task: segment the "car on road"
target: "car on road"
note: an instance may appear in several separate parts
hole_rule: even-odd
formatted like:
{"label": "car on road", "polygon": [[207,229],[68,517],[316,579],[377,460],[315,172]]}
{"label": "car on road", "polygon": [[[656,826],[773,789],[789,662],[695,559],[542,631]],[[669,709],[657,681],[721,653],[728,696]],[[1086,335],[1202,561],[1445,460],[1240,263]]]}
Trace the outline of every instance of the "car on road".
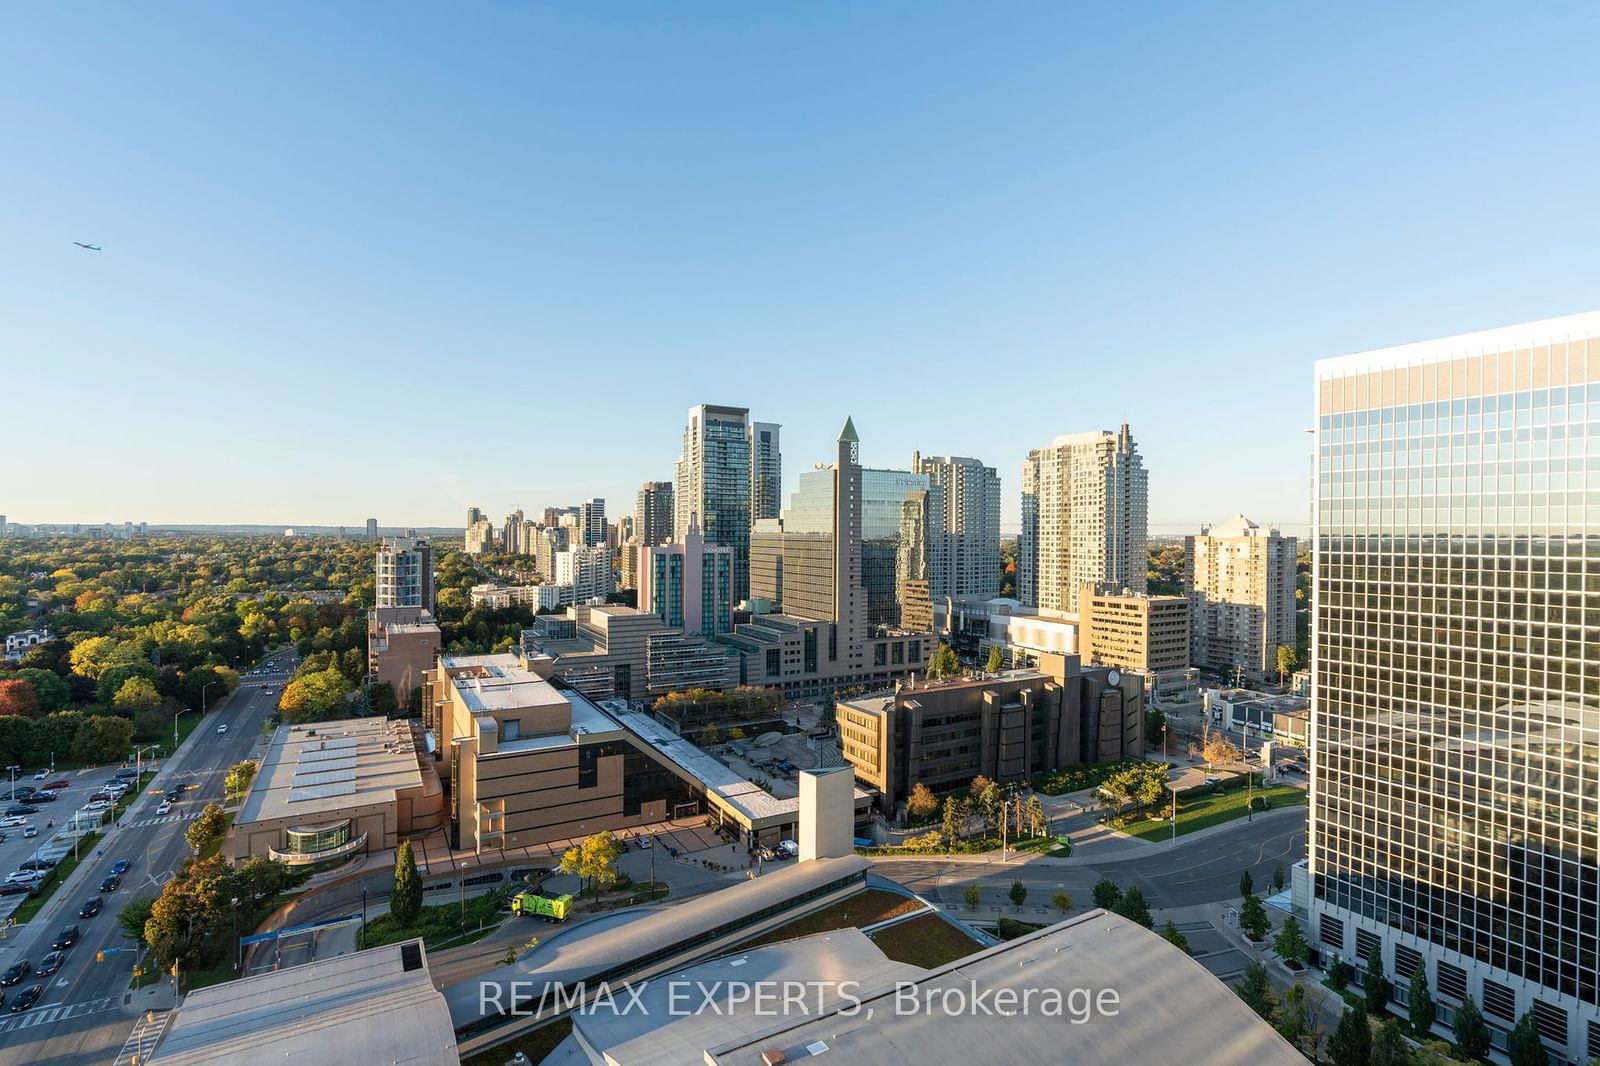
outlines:
{"label": "car on road", "polygon": [[63,952],[53,951],[43,957],[36,972],[37,976],[47,976],[55,974],[60,969],[65,957]]}
{"label": "car on road", "polygon": [[79,911],[79,918],[91,918],[100,913],[103,907],[103,901],[98,897],[92,897],[83,903]]}
{"label": "car on road", "polygon": [[64,779],[46,783],[42,788],[50,791],[62,790],[69,787],[69,782]]}
{"label": "car on road", "polygon": [[80,939],[80,931],[78,925],[71,925],[62,928],[52,942],[51,947],[56,950],[64,950],[74,945]]}
{"label": "car on road", "polygon": [[216,734],[226,734],[229,728],[227,724],[223,724],[216,727]]}
{"label": "car on road", "polygon": [[131,779],[139,776],[139,771],[135,768],[125,767],[115,771],[115,777],[123,779]]}
{"label": "car on road", "polygon": [[174,785],[167,790],[166,797],[168,800],[175,801],[182,795],[183,790],[183,786]]}
{"label": "car on road", "polygon": [[653,842],[651,838],[646,836],[635,837],[638,848],[642,850],[650,850],[653,846]]}
{"label": "car on road", "polygon": [[115,874],[112,874],[103,879],[98,890],[102,893],[114,893],[120,887],[121,877]]}
{"label": "car on road", "polygon": [[25,838],[32,838],[38,836],[38,830],[35,826],[29,825],[23,828],[22,836]]}
{"label": "car on road", "polygon": [[0,975],[0,987],[10,987],[21,983],[32,971],[32,963],[24,959],[14,964]]}
{"label": "car on road", "polygon": [[36,984],[21,992],[17,996],[12,1002],[9,1009],[13,1013],[19,1013],[30,1009],[40,998],[42,994],[42,985]]}
{"label": "car on road", "polygon": [[33,780],[46,780],[50,775],[50,771],[47,769],[39,769],[33,776]]}
{"label": "car on road", "polygon": [[119,876],[125,874],[131,867],[131,862],[125,858],[116,860],[111,868],[111,874]]}
{"label": "car on road", "polygon": [[158,816],[167,815],[171,810],[173,805],[171,800],[164,799],[158,806],[156,812]]}
{"label": "car on road", "polygon": [[5,809],[5,815],[8,817],[14,817],[31,815],[39,813],[39,808],[25,803],[19,803]]}

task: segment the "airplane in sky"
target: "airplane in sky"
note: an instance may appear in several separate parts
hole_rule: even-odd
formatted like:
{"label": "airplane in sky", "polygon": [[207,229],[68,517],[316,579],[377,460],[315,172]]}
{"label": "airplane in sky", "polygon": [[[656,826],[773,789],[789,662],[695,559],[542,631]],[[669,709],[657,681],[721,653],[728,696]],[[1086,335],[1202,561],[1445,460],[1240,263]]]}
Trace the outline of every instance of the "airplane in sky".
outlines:
{"label": "airplane in sky", "polygon": [[93,251],[102,251],[101,246],[74,241],[72,243],[81,248]]}

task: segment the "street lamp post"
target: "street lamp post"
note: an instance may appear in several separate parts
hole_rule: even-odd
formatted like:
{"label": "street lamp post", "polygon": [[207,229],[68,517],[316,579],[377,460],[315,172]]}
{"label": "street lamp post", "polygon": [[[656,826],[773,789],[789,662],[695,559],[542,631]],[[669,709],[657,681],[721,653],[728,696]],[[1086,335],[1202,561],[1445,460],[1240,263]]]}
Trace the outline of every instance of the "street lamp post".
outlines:
{"label": "street lamp post", "polygon": [[176,712],[174,716],[173,738],[174,753],[176,752],[178,744],[178,720],[184,714],[191,713],[195,713],[193,709],[183,709]]}
{"label": "street lamp post", "polygon": [[16,774],[20,767],[19,765],[12,765],[8,767],[10,774],[10,801],[15,803],[15,782]]}
{"label": "street lamp post", "polygon": [[239,899],[235,896],[231,901],[233,929],[233,935],[236,945],[235,971],[239,969],[242,964],[242,945],[237,930],[237,922]]}

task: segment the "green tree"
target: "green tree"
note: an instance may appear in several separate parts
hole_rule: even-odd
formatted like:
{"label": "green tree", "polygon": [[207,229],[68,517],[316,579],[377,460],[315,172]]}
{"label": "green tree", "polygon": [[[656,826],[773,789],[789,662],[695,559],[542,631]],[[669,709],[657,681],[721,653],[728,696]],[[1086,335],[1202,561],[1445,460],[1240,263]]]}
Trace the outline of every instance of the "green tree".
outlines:
{"label": "green tree", "polygon": [[1284,683],[1286,676],[1294,671],[1298,665],[1298,657],[1294,648],[1286,645],[1279,645],[1276,649],[1276,666],[1280,676],[1280,685]]}
{"label": "green tree", "polygon": [[1338,1025],[1328,1044],[1329,1055],[1334,1066],[1369,1066],[1373,1042],[1368,1012],[1365,1003],[1359,1002],[1342,1016]]}
{"label": "green tree", "polygon": [[1470,1061],[1487,1062],[1491,1044],[1490,1035],[1486,1022],[1474,999],[1469,995],[1463,1001],[1456,1013],[1454,1028],[1455,1040],[1461,1051]]}
{"label": "green tree", "polygon": [[705,726],[700,733],[699,743],[703,747],[711,747],[722,743],[723,739],[720,731],[716,723],[712,722]]}
{"label": "green tree", "polygon": [[1402,1023],[1396,1018],[1387,1018],[1380,1024],[1372,1043],[1369,1061],[1372,1066],[1410,1066],[1413,1060],[1411,1048],[1402,1030]]}
{"label": "green tree", "polygon": [[1253,894],[1246,896],[1239,914],[1239,927],[1255,940],[1260,940],[1270,930],[1271,923],[1259,898]]}
{"label": "green tree", "polygon": [[1297,980],[1285,991],[1280,1008],[1275,1016],[1274,1026],[1282,1037],[1315,1062],[1318,1039],[1314,1010],[1310,1002],[1305,985]]}
{"label": "green tree", "polygon": [[206,805],[199,816],[190,825],[185,833],[185,840],[194,851],[203,853],[218,842],[227,831],[228,821],[226,813],[217,803],[211,802]]}
{"label": "green tree", "polygon": [[998,645],[992,645],[987,658],[985,670],[989,673],[997,673],[1002,669],[1003,663],[1003,656],[1001,650]]}
{"label": "green tree", "polygon": [[1141,889],[1135,885],[1126,890],[1113,908],[1114,912],[1129,920],[1148,928],[1153,927],[1153,916]]}
{"label": "green tree", "polygon": [[292,680],[285,686],[279,701],[279,707],[286,719],[292,722],[310,722],[331,720],[346,716],[349,706],[346,699],[354,690],[354,685],[336,668],[331,666],[325,669],[305,674]]}
{"label": "green tree", "polygon": [[1366,1007],[1372,1014],[1381,1014],[1386,1009],[1391,996],[1391,985],[1384,973],[1381,948],[1369,952],[1363,974],[1362,985]]}
{"label": "green tree", "polygon": [[1236,994],[1260,1017],[1270,1021],[1274,1013],[1275,1003],[1265,967],[1258,961],[1252,961],[1245,966],[1239,982],[1235,987]]}
{"label": "green tree", "polygon": [[1049,829],[1049,819],[1037,794],[1028,797],[1024,806],[1024,813],[1030,833],[1035,836],[1046,836]]}
{"label": "green tree", "polygon": [[1072,897],[1064,890],[1058,890],[1052,895],[1051,904],[1055,909],[1064,914],[1070,911],[1073,904]]}
{"label": "green tree", "polygon": [[1093,900],[1096,907],[1106,910],[1114,910],[1122,897],[1122,890],[1116,883],[1107,877],[1102,876],[1093,887],[1092,892]]}
{"label": "green tree", "polygon": [[103,704],[114,704],[115,698],[127,681],[133,678],[142,678],[148,681],[154,686],[158,678],[158,673],[154,665],[147,660],[139,659],[135,661],[119,662],[109,666],[101,673],[96,686],[97,700]]}
{"label": "green tree", "polygon": [[37,741],[40,722],[18,715],[0,716],[0,766],[14,764],[26,766],[42,762]]}
{"label": "green tree", "polygon": [[1241,875],[1239,885],[1240,895],[1242,900],[1247,899],[1252,895],[1254,886],[1252,876],[1248,870],[1244,870]]}
{"label": "green tree", "polygon": [[92,716],[83,720],[74,735],[71,749],[73,757],[84,762],[99,763],[121,760],[129,754],[134,733],[134,723],[125,719],[108,716]]}
{"label": "green tree", "polygon": [[1285,919],[1273,942],[1274,949],[1284,961],[1302,966],[1309,956],[1310,947],[1296,919],[1291,915]]}
{"label": "green tree", "polygon": [[16,671],[14,675],[15,679],[26,681],[32,686],[37,694],[40,712],[46,714],[63,709],[70,703],[71,689],[67,682],[51,670],[35,668],[24,668]]}
{"label": "green tree", "polygon": [[1018,880],[1014,879],[1009,891],[1009,897],[1014,905],[1020,909],[1026,900],[1028,892],[1025,886]]}
{"label": "green tree", "polygon": [[1419,1039],[1425,1039],[1430,1035],[1435,1016],[1435,1005],[1429,987],[1425,963],[1418,965],[1411,975],[1408,991],[1408,1018],[1413,1035]]}
{"label": "green tree", "polygon": [[1169,919],[1165,924],[1160,934],[1165,939],[1186,954],[1192,954],[1192,949],[1183,933],[1178,929],[1173,921]]}
{"label": "green tree", "polygon": [[416,864],[411,840],[402,840],[397,852],[390,906],[390,912],[396,922],[402,926],[409,927],[415,924],[421,916],[422,906],[422,883]]}
{"label": "green tree", "polygon": [[247,790],[257,770],[256,763],[250,760],[243,760],[230,768],[225,778],[225,787],[227,792],[231,794],[241,793]]}
{"label": "green tree", "polygon": [[913,787],[907,799],[907,812],[914,817],[921,818],[930,816],[939,810],[939,802],[930,789],[923,783],[917,782]]}
{"label": "green tree", "polygon": [[969,908],[975,910],[978,906],[981,900],[981,889],[976,883],[967,885],[963,892],[963,897],[965,902]]}
{"label": "green tree", "polygon": [[942,831],[948,842],[955,842],[961,835],[962,812],[957,799],[953,796],[947,796],[944,802],[943,811]]}
{"label": "green tree", "polygon": [[1155,748],[1161,745],[1167,728],[1165,715],[1163,711],[1155,706],[1146,710],[1144,717],[1144,737],[1146,745],[1151,748]]}
{"label": "green tree", "polygon": [[119,911],[117,921],[124,934],[140,942],[144,942],[146,925],[150,917],[156,897],[150,896],[135,897]]}
{"label": "green tree", "polygon": [[941,643],[928,662],[927,677],[933,680],[944,680],[958,676],[962,670],[960,660],[952,646]]}
{"label": "green tree", "polygon": [[1280,865],[1275,868],[1272,880],[1273,889],[1275,893],[1283,890],[1285,883],[1285,875],[1283,867]]}
{"label": "green tree", "polygon": [[1522,1016],[1508,1034],[1507,1052],[1511,1066],[1547,1066],[1547,1056],[1531,1011]]}
{"label": "green tree", "polygon": [[113,699],[113,706],[118,712],[131,717],[139,712],[151,711],[160,705],[161,697],[153,682],[142,676],[134,676],[127,679],[117,691]]}
{"label": "green tree", "polygon": [[371,713],[388,717],[394,717],[398,708],[395,691],[392,683],[385,681],[368,685],[367,692]]}

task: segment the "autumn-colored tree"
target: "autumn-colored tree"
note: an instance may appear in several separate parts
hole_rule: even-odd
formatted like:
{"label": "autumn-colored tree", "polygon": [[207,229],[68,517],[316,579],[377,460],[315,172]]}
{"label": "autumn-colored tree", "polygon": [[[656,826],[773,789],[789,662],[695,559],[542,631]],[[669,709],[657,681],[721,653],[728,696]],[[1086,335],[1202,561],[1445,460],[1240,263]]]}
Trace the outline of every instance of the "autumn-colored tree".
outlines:
{"label": "autumn-colored tree", "polygon": [[154,684],[148,679],[142,676],[134,676],[127,679],[117,691],[113,700],[113,706],[120,712],[130,716],[138,712],[152,710],[160,705],[161,697]]}
{"label": "autumn-colored tree", "polygon": [[907,799],[907,810],[910,815],[920,818],[932,815],[939,809],[939,802],[930,789],[923,783],[917,782],[913,787]]}
{"label": "autumn-colored tree", "polygon": [[0,680],[0,716],[15,715],[36,719],[40,713],[40,705],[37,692],[28,681],[18,679]]}

